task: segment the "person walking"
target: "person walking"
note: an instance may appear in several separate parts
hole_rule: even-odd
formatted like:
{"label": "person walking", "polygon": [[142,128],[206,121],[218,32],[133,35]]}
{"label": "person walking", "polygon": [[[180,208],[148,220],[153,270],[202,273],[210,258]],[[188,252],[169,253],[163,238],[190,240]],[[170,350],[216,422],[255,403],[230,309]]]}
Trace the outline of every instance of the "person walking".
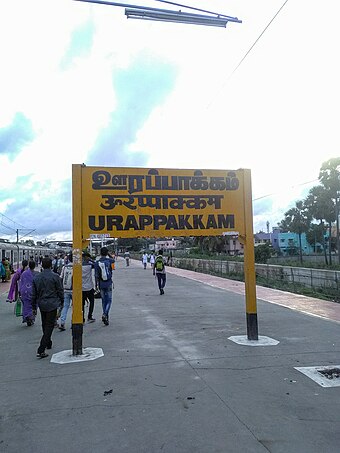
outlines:
{"label": "person walking", "polygon": [[150,256],[150,263],[152,269],[154,266],[155,260],[155,256],[153,251]]}
{"label": "person walking", "polygon": [[88,299],[89,303],[88,315],[87,318],[88,322],[95,322],[95,318],[93,318],[94,302],[95,298],[94,297],[94,286],[92,272],[94,268],[94,264],[91,259],[91,255],[87,252],[83,252],[82,271],[82,295],[83,317],[83,322],[85,322],[85,303]]}
{"label": "person walking", "polygon": [[60,323],[58,327],[60,331],[65,331],[65,323],[67,318],[67,314],[71,304],[72,300],[72,294],[73,272],[73,262],[72,253],[68,255],[68,260],[67,264],[63,266],[60,275],[60,280],[61,280],[64,293],[64,301],[60,316]]}
{"label": "person walking", "polygon": [[111,307],[112,301],[112,291],[113,287],[112,274],[112,267],[114,264],[114,259],[109,256],[107,247],[101,247],[101,256],[99,260],[95,263],[95,275],[96,289],[100,290],[102,301],[102,307],[103,311],[102,320],[105,325],[109,325],[109,312]]}
{"label": "person walking", "polygon": [[147,264],[148,256],[146,252],[144,252],[142,256],[142,261],[144,269],[148,268],[147,267]]}
{"label": "person walking", "polygon": [[2,259],[2,263],[5,269],[5,281],[9,281],[11,278],[11,273],[10,264],[9,260],[5,257],[3,258]]}
{"label": "person walking", "polygon": [[32,302],[33,282],[34,276],[37,274],[34,270],[36,265],[35,261],[30,261],[28,264],[28,269],[22,272],[19,282],[19,289],[21,298],[23,305],[23,311],[22,315],[23,319],[22,323],[27,323],[27,326],[32,326],[35,321],[35,316],[33,315]]}
{"label": "person walking", "polygon": [[166,284],[166,275],[165,264],[165,260],[163,256],[163,251],[164,250],[160,249],[157,256],[156,255],[155,262],[153,268],[153,273],[156,277],[158,282],[158,286],[160,291],[160,295],[164,295],[164,288]]}
{"label": "person walking", "polygon": [[130,255],[129,251],[127,251],[124,253],[124,257],[126,262],[126,267],[130,266],[129,265],[130,259]]}
{"label": "person walking", "polygon": [[6,282],[6,270],[1,260],[0,265],[0,274],[1,280],[2,282]]}
{"label": "person walking", "polygon": [[26,269],[28,265],[28,261],[27,260],[23,260],[21,265],[22,267],[18,269],[17,270],[14,274],[12,278],[8,295],[7,299],[8,300],[6,301],[11,303],[16,301],[18,297],[19,293],[19,282],[21,275]]}
{"label": "person walking", "polygon": [[37,306],[39,307],[41,315],[43,334],[37,352],[37,358],[44,358],[49,355],[44,350],[52,348],[52,342],[51,338],[57,314],[57,309],[63,305],[64,301],[64,295],[60,276],[52,272],[52,261],[49,257],[42,260],[42,265],[43,271],[35,275],[33,279],[32,304],[33,315],[35,316],[37,312]]}

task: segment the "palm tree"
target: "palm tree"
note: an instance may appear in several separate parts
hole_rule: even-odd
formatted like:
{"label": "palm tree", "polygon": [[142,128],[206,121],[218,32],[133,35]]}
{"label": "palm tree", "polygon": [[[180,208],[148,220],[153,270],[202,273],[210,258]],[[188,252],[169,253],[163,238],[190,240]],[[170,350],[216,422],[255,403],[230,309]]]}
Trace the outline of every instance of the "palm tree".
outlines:
{"label": "palm tree", "polygon": [[[319,180],[323,185],[329,192],[331,198],[335,203],[336,229],[336,238],[338,258],[340,264],[340,258],[339,219],[339,202],[340,180],[340,157],[337,158],[332,158],[322,164],[319,175]],[[331,239],[331,235],[329,239]]]}
{"label": "palm tree", "polygon": [[[329,190],[322,186],[314,186],[310,191],[304,202],[305,205],[308,210],[310,216],[319,222],[323,232],[329,228],[329,239],[331,236],[331,229],[332,223],[335,219],[335,214],[334,203],[330,195]],[[327,250],[325,238],[325,234],[322,234],[323,245],[325,256],[325,262],[328,266],[327,254]],[[330,254],[330,265],[331,263],[331,253]],[[331,252],[331,249],[329,246],[329,252]],[[328,223],[328,228],[325,223]],[[330,239],[329,244],[330,246]]]}
{"label": "palm tree", "polygon": [[290,209],[285,213],[285,217],[280,225],[282,229],[293,232],[298,234],[299,240],[299,249],[300,263],[304,262],[303,261],[302,256],[302,233],[306,232],[309,228],[311,219],[308,210],[303,201],[300,200],[295,202],[295,207]]}

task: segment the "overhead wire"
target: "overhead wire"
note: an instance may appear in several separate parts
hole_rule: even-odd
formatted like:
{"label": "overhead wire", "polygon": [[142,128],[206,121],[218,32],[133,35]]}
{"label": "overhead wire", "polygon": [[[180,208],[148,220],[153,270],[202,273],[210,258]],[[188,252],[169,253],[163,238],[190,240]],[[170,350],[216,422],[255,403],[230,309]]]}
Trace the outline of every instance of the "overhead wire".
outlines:
{"label": "overhead wire", "polygon": [[186,5],[169,1],[167,0],[155,0],[155,1],[180,7],[185,8],[191,10],[202,12],[220,17],[224,17],[226,18],[230,17],[230,16],[202,9]]}
{"label": "overhead wire", "polygon": [[211,106],[215,101],[215,100],[220,93],[223,89],[228,81],[230,80],[233,75],[239,68],[253,49],[276,18],[280,13],[289,0],[285,0],[284,2],[262,31],[251,46],[246,52],[239,62],[227,78],[222,84],[218,91],[217,91],[213,97],[213,98],[207,106],[206,108],[210,108]]}
{"label": "overhead wire", "polygon": [[[282,193],[282,191],[278,192],[276,192],[261,196],[261,197],[256,198],[252,200],[253,202],[256,201]],[[302,183],[291,186],[289,186],[290,189],[298,187],[309,184],[313,183],[320,180],[317,179],[316,179]]]}

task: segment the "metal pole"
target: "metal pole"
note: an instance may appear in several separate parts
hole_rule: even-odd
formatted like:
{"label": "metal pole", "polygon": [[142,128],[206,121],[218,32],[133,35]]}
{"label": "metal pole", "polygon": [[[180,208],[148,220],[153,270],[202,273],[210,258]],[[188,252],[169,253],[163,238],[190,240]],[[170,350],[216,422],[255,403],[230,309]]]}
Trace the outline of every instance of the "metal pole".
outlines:
{"label": "metal pole", "polygon": [[254,246],[253,223],[252,201],[251,180],[251,173],[249,169],[244,169],[243,179],[244,183],[243,185],[244,195],[244,218],[245,230],[244,247],[245,251],[244,262],[245,289],[246,303],[247,336],[249,340],[258,340],[257,304],[256,299],[256,285],[255,262]]}
{"label": "metal pole", "polygon": [[83,353],[82,348],[83,323],[82,302],[82,166],[73,164],[72,167],[72,202],[73,224],[73,281],[72,302],[73,306],[72,317],[72,335],[73,355],[80,355]]}
{"label": "metal pole", "polygon": [[19,247],[19,229],[16,229],[16,236],[17,252],[17,269],[19,269],[20,265]]}

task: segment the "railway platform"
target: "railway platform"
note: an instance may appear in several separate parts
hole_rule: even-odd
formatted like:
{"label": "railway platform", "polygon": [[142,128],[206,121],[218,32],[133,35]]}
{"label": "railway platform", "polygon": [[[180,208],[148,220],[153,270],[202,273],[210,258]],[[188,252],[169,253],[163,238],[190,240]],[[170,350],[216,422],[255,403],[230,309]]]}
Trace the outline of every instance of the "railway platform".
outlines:
{"label": "railway platform", "polygon": [[[336,370],[340,368],[340,304],[333,303],[266,288],[257,287],[259,334],[277,341],[273,345],[239,344],[229,338],[246,335],[244,283],[175,268],[167,268],[167,283],[164,296],[160,295],[150,267],[145,270],[140,262],[132,260],[128,268],[121,257],[117,262],[114,277],[115,286],[109,326],[101,324],[101,301],[96,299],[95,314],[96,322],[84,326],[83,347],[103,348],[104,356],[92,361],[64,364],[51,363],[49,358],[37,359],[35,355],[41,335],[40,320],[32,327],[25,326],[13,313],[13,304],[5,303],[8,284],[0,283],[0,402],[0,451],[8,453],[82,452],[147,453],[331,453],[340,451],[340,380]],[[52,354],[72,348],[71,329],[64,331],[54,330]],[[70,313],[67,328],[72,324]]]}

